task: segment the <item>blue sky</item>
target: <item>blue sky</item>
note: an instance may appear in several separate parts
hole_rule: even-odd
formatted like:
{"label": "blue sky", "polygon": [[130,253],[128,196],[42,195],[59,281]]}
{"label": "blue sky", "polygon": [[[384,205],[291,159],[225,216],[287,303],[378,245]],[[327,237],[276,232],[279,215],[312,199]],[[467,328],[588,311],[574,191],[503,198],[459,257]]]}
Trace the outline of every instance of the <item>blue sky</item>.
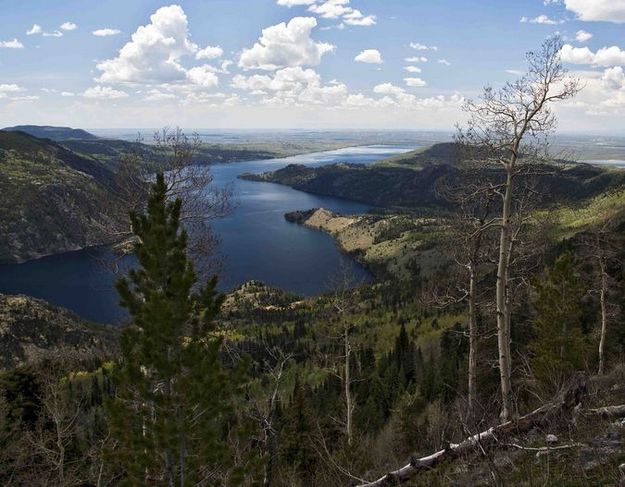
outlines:
{"label": "blue sky", "polygon": [[525,51],[538,47],[547,36],[559,33],[564,39],[563,61],[587,86],[575,100],[558,109],[562,131],[625,133],[625,0],[193,0],[172,2],[125,0],[62,0],[3,0],[0,30],[0,126],[22,123],[59,124],[91,128],[180,126],[203,128],[369,128],[452,129],[455,122],[462,120],[461,102],[477,95],[485,84],[498,86],[522,72]]}

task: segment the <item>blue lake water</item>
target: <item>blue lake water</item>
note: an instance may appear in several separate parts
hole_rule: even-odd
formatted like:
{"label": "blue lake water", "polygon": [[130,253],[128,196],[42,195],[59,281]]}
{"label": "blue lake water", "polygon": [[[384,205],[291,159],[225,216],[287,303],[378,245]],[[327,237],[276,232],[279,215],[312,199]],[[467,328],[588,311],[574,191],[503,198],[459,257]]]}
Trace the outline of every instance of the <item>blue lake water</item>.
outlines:
{"label": "blue lake water", "polygon": [[[292,163],[303,164],[313,167],[338,162],[367,164],[415,148],[396,146],[365,146],[297,156],[288,158],[212,165],[215,186],[232,185],[236,207],[228,216],[213,222],[213,228],[220,241],[220,250],[223,260],[220,288],[224,292],[242,283],[253,279],[303,295],[315,295],[331,289],[331,281],[345,264],[353,276],[361,282],[371,279],[367,271],[354,261],[340,252],[329,235],[287,222],[284,218],[285,212],[321,207],[345,214],[366,213],[370,206],[337,198],[312,195],[280,185],[239,180],[238,175],[247,172],[258,173],[275,170]],[[118,277],[104,262],[110,262],[112,257],[108,249],[88,249],[51,256],[21,264],[0,266],[0,293],[15,294],[21,293],[44,299],[72,310],[86,319],[107,323],[116,322],[124,317],[124,311],[119,306],[114,284]],[[132,259],[127,257],[121,264],[128,265]]]}

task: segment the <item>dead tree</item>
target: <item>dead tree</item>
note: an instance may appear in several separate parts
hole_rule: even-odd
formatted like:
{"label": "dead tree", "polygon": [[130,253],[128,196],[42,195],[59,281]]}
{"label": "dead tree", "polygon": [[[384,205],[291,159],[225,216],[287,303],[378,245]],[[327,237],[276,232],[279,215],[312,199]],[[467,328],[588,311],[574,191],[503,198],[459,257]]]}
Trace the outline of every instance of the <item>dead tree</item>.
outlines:
{"label": "dead tree", "polygon": [[547,147],[545,141],[548,134],[555,128],[556,120],[550,108],[553,103],[571,98],[580,90],[577,80],[568,77],[560,60],[561,40],[557,36],[546,40],[538,52],[531,52],[527,54],[528,72],[518,80],[508,83],[498,92],[487,86],[479,100],[466,102],[464,109],[470,116],[466,129],[458,131],[458,140],[465,146],[477,148],[476,153],[481,164],[503,170],[503,180],[492,184],[492,188],[501,198],[501,215],[488,224],[499,228],[499,240],[496,291],[496,312],[502,405],[501,419],[504,423],[511,417],[513,408],[511,339],[511,306],[510,267],[514,252],[515,239],[513,224],[516,200],[516,179],[533,162],[543,159]]}

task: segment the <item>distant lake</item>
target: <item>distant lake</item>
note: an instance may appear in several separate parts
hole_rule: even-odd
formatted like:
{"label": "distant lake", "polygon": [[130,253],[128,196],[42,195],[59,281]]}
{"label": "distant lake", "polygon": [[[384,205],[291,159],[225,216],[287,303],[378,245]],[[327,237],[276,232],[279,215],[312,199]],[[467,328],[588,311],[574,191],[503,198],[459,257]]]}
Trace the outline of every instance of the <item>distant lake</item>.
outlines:
{"label": "distant lake", "polygon": [[[313,195],[275,184],[240,180],[236,177],[244,172],[258,173],[275,170],[294,163],[314,167],[339,162],[366,164],[416,148],[401,146],[363,146],[278,159],[213,165],[214,184],[219,187],[232,184],[236,207],[231,214],[213,223],[213,228],[220,241],[220,249],[224,262],[220,285],[221,291],[227,291],[244,282],[254,279],[299,294],[308,296],[322,293],[331,289],[332,279],[345,264],[357,281],[363,282],[371,279],[370,274],[352,259],[342,254],[329,235],[288,222],[283,218],[286,212],[321,207],[340,213],[351,214],[366,213],[370,206],[337,198]],[[119,306],[114,284],[118,277],[106,265],[113,257],[109,249],[87,249],[52,256],[21,264],[0,266],[0,293],[31,295],[70,309],[86,319],[108,323],[117,322],[124,318],[124,311]],[[126,257],[120,264],[125,267],[132,263],[132,257]]]}
{"label": "distant lake", "polygon": [[589,164],[606,166],[610,166],[614,167],[623,168],[625,167],[625,160],[617,159],[605,159],[603,160],[587,160],[581,161]]}

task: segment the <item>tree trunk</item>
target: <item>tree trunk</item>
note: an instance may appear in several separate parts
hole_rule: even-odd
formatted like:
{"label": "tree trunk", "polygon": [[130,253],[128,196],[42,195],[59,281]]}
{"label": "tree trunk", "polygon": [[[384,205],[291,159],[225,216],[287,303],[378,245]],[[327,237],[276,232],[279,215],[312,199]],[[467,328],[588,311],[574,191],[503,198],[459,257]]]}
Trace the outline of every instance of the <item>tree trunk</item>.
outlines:
{"label": "tree trunk", "polygon": [[506,167],[507,174],[503,200],[499,255],[499,259],[497,271],[496,296],[497,327],[502,406],[500,417],[502,422],[508,421],[512,413],[511,364],[509,299],[508,290],[511,234],[511,222],[513,187],[513,173],[514,167],[511,161]]}
{"label": "tree trunk", "polygon": [[353,410],[351,392],[351,380],[350,361],[351,349],[349,339],[349,328],[346,324],[344,332],[344,342],[345,362],[344,369],[345,385],[344,383],[346,400],[346,432],[348,445],[352,445],[352,408]]}
{"label": "tree trunk", "polygon": [[601,276],[601,288],[600,292],[601,314],[601,330],[599,346],[599,363],[598,374],[603,376],[605,365],[605,346],[607,327],[607,304],[606,299],[608,283],[607,282],[607,274],[604,259],[600,256],[599,261]]}
{"label": "tree trunk", "polygon": [[469,349],[468,372],[468,417],[472,417],[475,411],[476,398],[477,394],[477,368],[478,346],[477,314],[476,305],[476,274],[475,263],[469,264],[469,294],[468,298],[469,304]]}

